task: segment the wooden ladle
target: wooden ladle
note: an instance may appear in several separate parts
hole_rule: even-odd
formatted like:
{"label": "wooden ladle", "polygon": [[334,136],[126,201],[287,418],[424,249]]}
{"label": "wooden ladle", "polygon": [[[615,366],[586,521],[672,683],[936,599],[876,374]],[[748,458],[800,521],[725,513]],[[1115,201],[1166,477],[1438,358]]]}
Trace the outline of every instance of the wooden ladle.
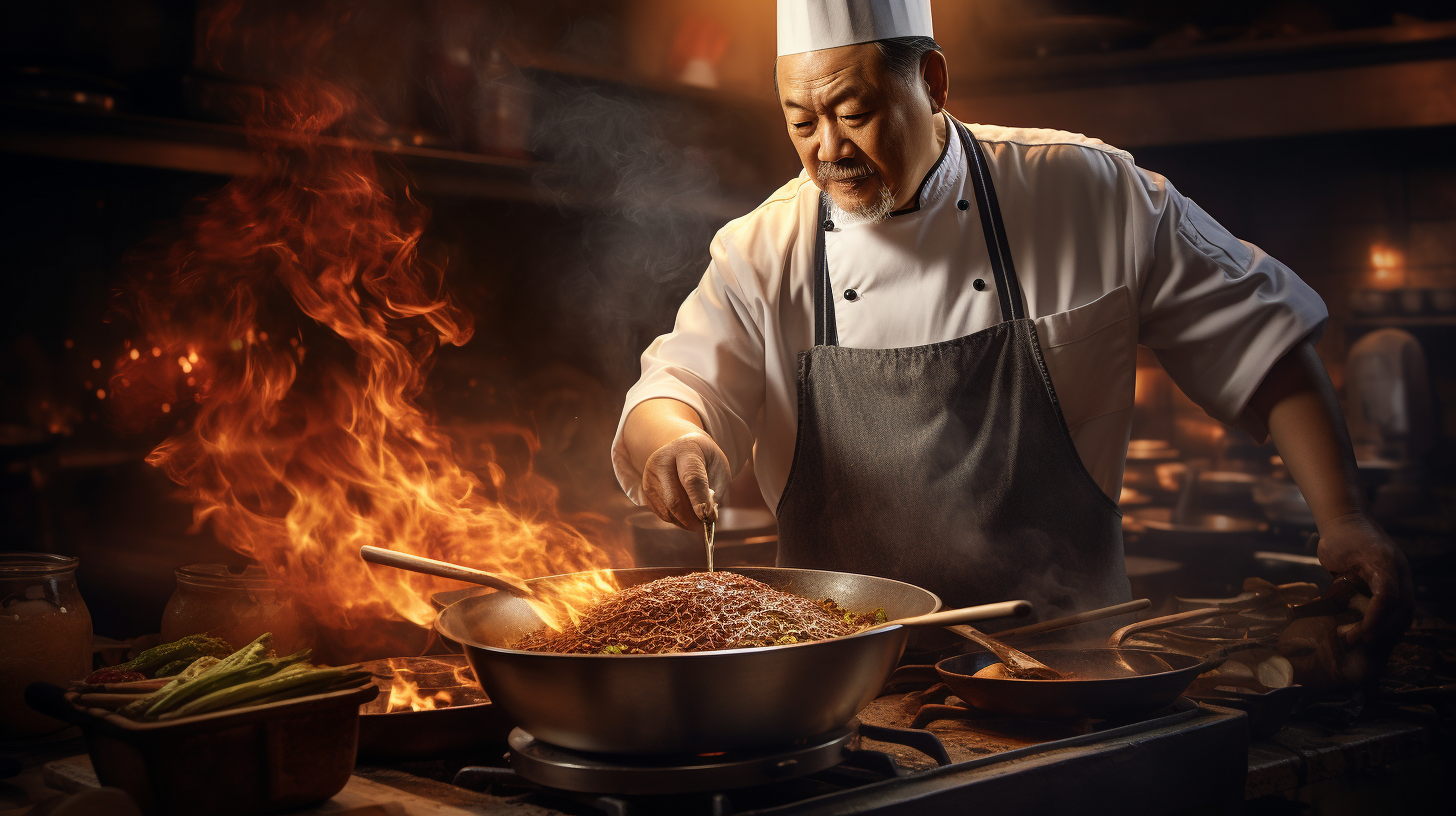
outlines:
{"label": "wooden ladle", "polygon": [[1062,674],[1026,654],[991,637],[968,625],[959,625],[946,627],[950,631],[977,643],[992,653],[1007,669],[1015,679],[1041,680],[1057,680],[1064,679]]}
{"label": "wooden ladle", "polygon": [[522,597],[531,598],[535,597],[533,590],[522,580],[513,576],[493,573],[414,555],[368,545],[363,545],[360,550],[360,556],[365,561],[415,572],[482,585]]}

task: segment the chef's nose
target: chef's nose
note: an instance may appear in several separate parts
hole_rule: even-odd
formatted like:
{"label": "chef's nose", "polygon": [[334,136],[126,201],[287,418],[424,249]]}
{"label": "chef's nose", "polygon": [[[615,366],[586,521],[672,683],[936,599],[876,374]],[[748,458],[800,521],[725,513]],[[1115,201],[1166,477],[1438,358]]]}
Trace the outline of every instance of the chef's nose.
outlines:
{"label": "chef's nose", "polygon": [[829,123],[820,128],[820,134],[817,158],[822,163],[830,163],[852,157],[854,153],[853,143],[845,136],[840,128],[834,123]]}

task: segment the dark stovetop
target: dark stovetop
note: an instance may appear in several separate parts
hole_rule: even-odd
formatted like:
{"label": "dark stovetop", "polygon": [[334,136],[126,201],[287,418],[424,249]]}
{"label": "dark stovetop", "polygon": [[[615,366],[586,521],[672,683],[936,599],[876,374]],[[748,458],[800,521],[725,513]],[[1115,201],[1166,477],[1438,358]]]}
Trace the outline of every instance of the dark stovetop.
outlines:
{"label": "dark stovetop", "polygon": [[1212,805],[1234,811],[1243,800],[1247,750],[1246,730],[1242,713],[1196,705],[1187,700],[1133,722],[1080,721],[1075,723],[1000,719],[939,719],[920,729],[911,729],[923,698],[910,692],[883,695],[861,714],[862,728],[838,765],[807,776],[717,792],[663,796],[625,796],[573,793],[537,787],[511,770],[502,748],[460,771],[461,761],[394,765],[389,770],[360,768],[362,775],[412,773],[452,780],[487,795],[471,798],[470,811],[487,814],[556,813],[654,816],[658,814],[803,814],[964,812],[968,806],[1023,812],[1066,812],[1071,790],[1077,797],[1100,796],[1123,814],[1165,813]]}

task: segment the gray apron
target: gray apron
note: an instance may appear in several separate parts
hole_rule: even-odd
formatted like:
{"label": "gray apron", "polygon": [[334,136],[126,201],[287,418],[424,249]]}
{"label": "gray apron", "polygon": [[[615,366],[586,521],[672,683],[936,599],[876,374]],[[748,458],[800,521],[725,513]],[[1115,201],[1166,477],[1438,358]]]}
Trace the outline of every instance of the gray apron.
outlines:
{"label": "gray apron", "polygon": [[[955,340],[910,348],[862,349],[838,347],[824,237],[825,219],[822,201],[817,239],[815,345],[799,354],[798,391],[799,415],[795,455],[778,509],[779,565],[871,574],[909,582],[937,593],[948,608],[1024,597],[1035,605],[1035,619],[1041,620],[1130,600],[1124,565],[1120,512],[1085,469],[1065,423],[1039,347],[1034,320],[1026,316],[995,193],[980,146],[967,129],[949,119],[963,143],[1004,322]],[[990,631],[1030,622],[987,622]]]}

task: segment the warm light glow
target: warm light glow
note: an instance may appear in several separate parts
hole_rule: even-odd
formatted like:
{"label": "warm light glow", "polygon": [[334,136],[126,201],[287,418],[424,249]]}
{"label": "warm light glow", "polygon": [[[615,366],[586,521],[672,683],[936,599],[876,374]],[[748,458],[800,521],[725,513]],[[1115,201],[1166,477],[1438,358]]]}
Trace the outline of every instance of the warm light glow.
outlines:
{"label": "warm light glow", "polygon": [[1379,288],[1394,288],[1403,285],[1405,262],[1403,253],[1398,249],[1382,244],[1374,244],[1371,249],[1370,256],[1371,268],[1370,285]]}
{"label": "warm light glow", "polygon": [[[465,469],[452,451],[452,440],[418,402],[433,356],[442,345],[463,345],[473,334],[472,320],[446,289],[443,269],[417,252],[428,212],[406,192],[389,192],[368,143],[333,138],[370,114],[351,88],[314,76],[279,84],[245,122],[263,173],[235,177],[221,190],[196,202],[177,236],[144,263],[127,302],[146,342],[163,351],[165,364],[131,354],[112,381],[115,401],[154,421],[159,405],[186,406],[188,421],[147,458],[181,486],[199,524],[208,523],[222,543],[256,560],[325,627],[366,632],[377,621],[432,622],[431,594],[460,584],[361,561],[358,548],[366,543],[524,578],[610,567],[608,551],[581,532],[581,522],[606,527],[597,517],[567,519],[557,509],[557,488],[526,466],[508,467],[485,442],[469,452],[477,467]],[[612,588],[608,572],[589,572],[568,591],[537,606],[553,620],[569,619],[579,605]],[[304,38],[300,52],[319,53],[330,32],[298,29],[258,37],[274,44]],[[540,445],[529,429],[501,426],[496,436],[534,452]],[[208,39],[223,35],[237,8],[220,12]]]}

